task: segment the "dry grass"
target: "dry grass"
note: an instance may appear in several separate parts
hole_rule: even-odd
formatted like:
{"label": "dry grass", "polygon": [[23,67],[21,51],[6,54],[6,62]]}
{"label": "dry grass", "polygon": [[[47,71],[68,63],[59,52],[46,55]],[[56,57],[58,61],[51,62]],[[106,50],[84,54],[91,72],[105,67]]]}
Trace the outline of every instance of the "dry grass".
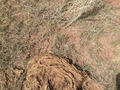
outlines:
{"label": "dry grass", "polygon": [[[85,6],[87,2],[81,2],[77,0],[58,0],[57,2],[54,0],[52,1],[44,0],[40,2],[37,0],[1,0],[0,3],[0,60],[0,88],[8,90],[19,90],[22,86],[22,81],[24,80],[26,65],[28,60],[34,56],[43,53],[49,53],[49,52],[58,56],[66,58],[70,60],[71,59],[73,64],[79,65],[82,70],[86,70],[91,72],[93,78],[102,84],[109,90],[115,89],[115,77],[119,72],[119,67],[120,47],[119,49],[120,42],[120,38],[119,32],[120,34],[119,28],[120,30],[119,22],[115,22],[120,16],[114,13],[117,9],[113,8],[108,4],[96,14],[94,15],[87,15],[89,16],[81,19],[78,18],[82,15],[79,11],[80,8],[79,5]],[[18,78],[14,71],[17,69],[19,71],[23,70],[23,71]],[[74,35],[74,31],[75,32],[79,33]]]}

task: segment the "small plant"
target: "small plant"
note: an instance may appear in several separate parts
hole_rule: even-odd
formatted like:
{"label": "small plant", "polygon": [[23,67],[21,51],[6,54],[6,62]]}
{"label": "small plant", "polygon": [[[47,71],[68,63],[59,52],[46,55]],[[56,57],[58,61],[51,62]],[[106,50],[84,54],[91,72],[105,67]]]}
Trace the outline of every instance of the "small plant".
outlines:
{"label": "small plant", "polygon": [[57,43],[61,43],[62,44],[67,42],[68,36],[63,34],[56,34],[55,37],[55,42]]}

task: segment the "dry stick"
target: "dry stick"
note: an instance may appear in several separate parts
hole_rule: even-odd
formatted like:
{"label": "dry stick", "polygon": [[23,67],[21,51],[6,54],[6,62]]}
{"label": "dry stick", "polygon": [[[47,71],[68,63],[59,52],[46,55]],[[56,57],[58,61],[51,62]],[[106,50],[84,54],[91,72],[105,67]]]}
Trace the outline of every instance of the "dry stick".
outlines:
{"label": "dry stick", "polygon": [[68,23],[65,27],[66,28],[79,19],[84,17],[88,15],[93,11],[95,7],[93,6],[87,5],[89,6],[87,6],[80,8],[80,13]]}
{"label": "dry stick", "polygon": [[89,5],[87,5],[83,7],[79,8],[78,13],[80,13],[71,20],[70,21],[65,27],[66,28],[71,25],[71,24],[79,19],[85,18],[84,17],[89,15],[90,13],[95,12],[93,11],[97,8],[101,8],[100,7],[97,3],[98,3],[97,0],[94,0],[90,2]]}

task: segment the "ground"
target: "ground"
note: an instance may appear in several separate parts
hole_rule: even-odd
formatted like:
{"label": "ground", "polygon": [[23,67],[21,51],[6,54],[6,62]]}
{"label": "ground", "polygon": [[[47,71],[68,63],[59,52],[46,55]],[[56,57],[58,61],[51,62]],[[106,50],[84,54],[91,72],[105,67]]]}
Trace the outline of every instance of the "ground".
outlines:
{"label": "ground", "polygon": [[22,87],[24,80],[26,76],[26,70],[27,64],[33,57],[37,55],[52,54],[58,57],[62,57],[70,62],[74,65],[81,67],[80,70],[84,71],[89,72],[91,78],[99,83],[104,86],[104,90],[119,90],[120,86],[119,84],[120,62],[120,4],[120,0],[86,0],[88,1],[82,0],[44,0],[1,0],[0,3],[0,62],[0,87],[3,90],[15,90],[16,86],[18,90]]}
{"label": "ground", "polygon": [[87,73],[77,70],[74,66],[68,63],[65,59],[57,57],[58,56],[50,55],[46,55],[42,56],[38,55],[28,62],[27,68],[26,79],[24,80],[22,90],[97,90],[103,90],[103,87],[99,84],[90,79]]}

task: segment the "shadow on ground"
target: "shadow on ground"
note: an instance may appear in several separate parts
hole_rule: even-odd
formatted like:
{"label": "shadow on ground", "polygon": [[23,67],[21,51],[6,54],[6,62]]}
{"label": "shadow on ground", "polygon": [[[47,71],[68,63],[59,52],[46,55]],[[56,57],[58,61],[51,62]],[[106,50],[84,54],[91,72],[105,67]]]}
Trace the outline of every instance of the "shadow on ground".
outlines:
{"label": "shadow on ground", "polygon": [[119,72],[116,76],[116,87],[117,89],[115,90],[120,90],[120,74]]}

